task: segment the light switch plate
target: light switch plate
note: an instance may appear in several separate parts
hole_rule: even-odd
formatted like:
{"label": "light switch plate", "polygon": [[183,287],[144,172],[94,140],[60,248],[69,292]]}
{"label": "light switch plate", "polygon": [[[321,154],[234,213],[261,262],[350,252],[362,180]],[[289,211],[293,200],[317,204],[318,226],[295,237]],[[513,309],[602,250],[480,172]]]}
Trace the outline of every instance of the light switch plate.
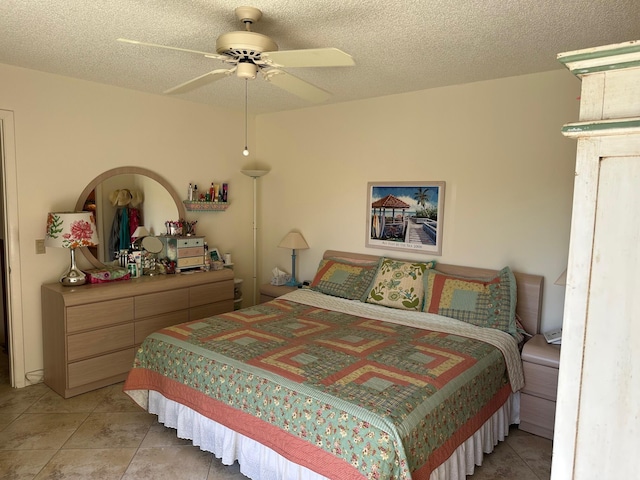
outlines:
{"label": "light switch plate", "polygon": [[35,244],[36,255],[37,254],[44,254],[46,253],[45,244],[45,240],[43,239],[36,239]]}

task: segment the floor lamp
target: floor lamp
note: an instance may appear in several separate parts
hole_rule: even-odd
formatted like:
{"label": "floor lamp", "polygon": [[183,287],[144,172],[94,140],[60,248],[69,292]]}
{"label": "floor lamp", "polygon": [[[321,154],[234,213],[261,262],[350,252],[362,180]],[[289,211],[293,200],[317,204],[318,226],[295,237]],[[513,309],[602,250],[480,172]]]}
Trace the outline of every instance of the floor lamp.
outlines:
{"label": "floor lamp", "polygon": [[241,170],[241,173],[252,178],[253,178],[253,301],[254,305],[258,304],[257,274],[257,179],[267,174],[269,170]]}

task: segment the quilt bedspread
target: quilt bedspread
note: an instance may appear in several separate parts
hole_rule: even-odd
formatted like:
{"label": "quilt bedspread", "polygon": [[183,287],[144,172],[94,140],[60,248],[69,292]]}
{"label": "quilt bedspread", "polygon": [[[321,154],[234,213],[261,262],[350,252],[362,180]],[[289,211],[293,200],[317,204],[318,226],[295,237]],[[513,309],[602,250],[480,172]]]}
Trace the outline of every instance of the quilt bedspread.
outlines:
{"label": "quilt bedspread", "polygon": [[[125,385],[125,392],[148,389],[157,390],[169,397],[189,398],[193,408],[232,428],[250,416],[254,427],[243,432],[259,441],[268,440],[276,428],[315,450],[317,460],[307,459],[307,466],[330,478],[375,478],[394,479],[425,478],[501,405],[512,391],[505,360],[500,350],[491,344],[440,328],[420,328],[325,308],[281,297],[269,303],[167,328],[149,336],[138,351],[133,368]],[[335,461],[322,461],[323,457],[343,460],[343,468],[335,468]],[[255,428],[257,418],[265,428]]]}

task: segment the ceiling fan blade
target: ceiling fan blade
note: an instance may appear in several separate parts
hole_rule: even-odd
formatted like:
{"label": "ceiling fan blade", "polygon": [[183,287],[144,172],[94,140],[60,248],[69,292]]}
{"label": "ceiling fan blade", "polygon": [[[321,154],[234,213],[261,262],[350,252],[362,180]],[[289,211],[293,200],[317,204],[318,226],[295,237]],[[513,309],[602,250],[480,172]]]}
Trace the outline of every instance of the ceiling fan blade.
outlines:
{"label": "ceiling fan blade", "polygon": [[312,103],[320,103],[325,101],[331,97],[330,93],[315,86],[292,75],[281,70],[272,69],[264,72],[265,79],[274,85],[288,92]]}
{"label": "ceiling fan blade", "polygon": [[130,44],[146,46],[184,52],[193,53],[203,55],[208,58],[218,59],[223,61],[229,60],[229,56],[221,55],[215,53],[205,52],[200,51],[181,48],[162,45],[152,43],[148,43],[129,39],[118,38],[117,41]]}
{"label": "ceiling fan blade", "polygon": [[212,71],[200,76],[183,83],[175,87],[169,89],[163,92],[165,94],[179,94],[187,92],[211,83],[229,75],[235,71],[235,67],[230,69],[220,69]]}
{"label": "ceiling fan blade", "polygon": [[355,65],[353,58],[348,54],[336,48],[318,48],[316,49],[288,50],[282,51],[262,52],[261,57],[268,64],[276,66],[289,67],[322,67],[345,66],[351,66]]}

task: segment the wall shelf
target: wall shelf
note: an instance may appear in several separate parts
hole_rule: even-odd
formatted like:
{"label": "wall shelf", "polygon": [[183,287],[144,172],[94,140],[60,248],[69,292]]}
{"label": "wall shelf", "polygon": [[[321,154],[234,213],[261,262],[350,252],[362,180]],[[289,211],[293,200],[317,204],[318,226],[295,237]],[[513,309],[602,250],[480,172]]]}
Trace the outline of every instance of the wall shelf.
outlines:
{"label": "wall shelf", "polygon": [[230,204],[229,202],[213,202],[199,201],[195,202],[189,201],[182,201],[187,211],[226,211]]}

